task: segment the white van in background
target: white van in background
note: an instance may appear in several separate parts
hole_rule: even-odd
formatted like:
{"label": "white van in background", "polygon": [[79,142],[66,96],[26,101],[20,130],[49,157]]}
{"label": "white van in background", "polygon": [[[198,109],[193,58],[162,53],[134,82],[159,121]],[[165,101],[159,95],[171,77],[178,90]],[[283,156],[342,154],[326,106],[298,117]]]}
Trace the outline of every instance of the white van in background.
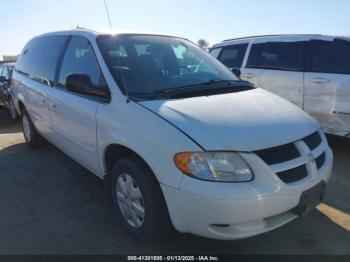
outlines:
{"label": "white van in background", "polygon": [[250,82],[257,86],[272,92],[288,100],[303,109],[312,116],[316,118],[327,133],[343,136],[350,137],[350,38],[319,35],[275,35],[271,36],[258,36],[227,40],[215,45],[211,48],[210,53],[230,68],[240,68],[241,78]]}

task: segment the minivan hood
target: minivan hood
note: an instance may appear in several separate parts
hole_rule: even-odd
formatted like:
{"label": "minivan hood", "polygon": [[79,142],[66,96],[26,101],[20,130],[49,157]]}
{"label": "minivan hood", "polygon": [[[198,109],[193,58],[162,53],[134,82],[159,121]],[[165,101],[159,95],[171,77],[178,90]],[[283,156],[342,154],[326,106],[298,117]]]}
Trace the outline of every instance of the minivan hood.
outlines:
{"label": "minivan hood", "polygon": [[283,99],[263,89],[258,88],[251,90],[226,94],[198,97],[170,100],[158,100],[141,102],[141,104],[168,121],[188,135],[206,150],[216,150],[253,151],[277,146],[296,141],[309,135],[319,128],[319,124],[299,108]]}

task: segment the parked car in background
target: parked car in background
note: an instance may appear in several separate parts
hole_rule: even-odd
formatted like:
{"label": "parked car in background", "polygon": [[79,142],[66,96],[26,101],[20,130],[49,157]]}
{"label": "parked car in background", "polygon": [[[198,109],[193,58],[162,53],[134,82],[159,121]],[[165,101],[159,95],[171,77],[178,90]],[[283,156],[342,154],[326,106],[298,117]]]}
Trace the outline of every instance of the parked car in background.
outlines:
{"label": "parked car in background", "polygon": [[243,238],[263,233],[281,226],[310,211],[321,201],[326,183],[331,175],[333,155],[319,124],[300,109],[277,96],[237,78],[221,63],[193,43],[183,38],[156,35],[134,34],[110,35],[87,30],[75,30],[42,35],[31,40],[24,48],[19,58],[13,77],[13,87],[16,108],[21,113],[24,137],[29,146],[38,147],[43,137],[104,180],[106,189],[114,203],[117,221],[130,233],[141,238],[158,237],[168,231],[172,224],[178,231],[191,233],[206,237],[226,240]]}
{"label": "parked car in background", "polygon": [[10,116],[12,120],[17,120],[18,116],[18,115],[14,106],[11,93],[11,86],[10,88],[13,70],[15,66],[15,63],[5,63],[1,65],[0,66],[0,102],[8,109]]}
{"label": "parked car in background", "polygon": [[241,68],[241,77],[257,86],[272,92],[288,100],[303,109],[318,120],[327,133],[350,137],[350,38],[319,35],[277,35],[273,36],[262,36],[250,37],[227,40],[215,45],[211,48],[210,53],[230,68]]}

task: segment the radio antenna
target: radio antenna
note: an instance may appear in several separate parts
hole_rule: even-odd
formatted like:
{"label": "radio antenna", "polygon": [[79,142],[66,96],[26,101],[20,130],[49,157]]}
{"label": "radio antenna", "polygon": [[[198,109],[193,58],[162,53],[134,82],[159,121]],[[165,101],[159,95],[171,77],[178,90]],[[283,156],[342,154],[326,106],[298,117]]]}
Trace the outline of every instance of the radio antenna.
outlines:
{"label": "radio antenna", "polygon": [[110,28],[112,31],[112,25],[110,17],[110,15],[106,1],[107,0],[104,0],[105,7],[107,15],[108,20],[109,22]]}

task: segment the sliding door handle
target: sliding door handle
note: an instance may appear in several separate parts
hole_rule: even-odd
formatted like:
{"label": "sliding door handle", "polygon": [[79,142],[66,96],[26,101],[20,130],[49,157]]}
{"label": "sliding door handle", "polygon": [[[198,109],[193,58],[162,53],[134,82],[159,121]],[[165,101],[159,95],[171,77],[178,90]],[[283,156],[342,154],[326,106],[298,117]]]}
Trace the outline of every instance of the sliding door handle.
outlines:
{"label": "sliding door handle", "polygon": [[330,79],[322,78],[314,78],[309,80],[312,81],[310,82],[317,84],[326,84],[331,82],[331,81]]}

